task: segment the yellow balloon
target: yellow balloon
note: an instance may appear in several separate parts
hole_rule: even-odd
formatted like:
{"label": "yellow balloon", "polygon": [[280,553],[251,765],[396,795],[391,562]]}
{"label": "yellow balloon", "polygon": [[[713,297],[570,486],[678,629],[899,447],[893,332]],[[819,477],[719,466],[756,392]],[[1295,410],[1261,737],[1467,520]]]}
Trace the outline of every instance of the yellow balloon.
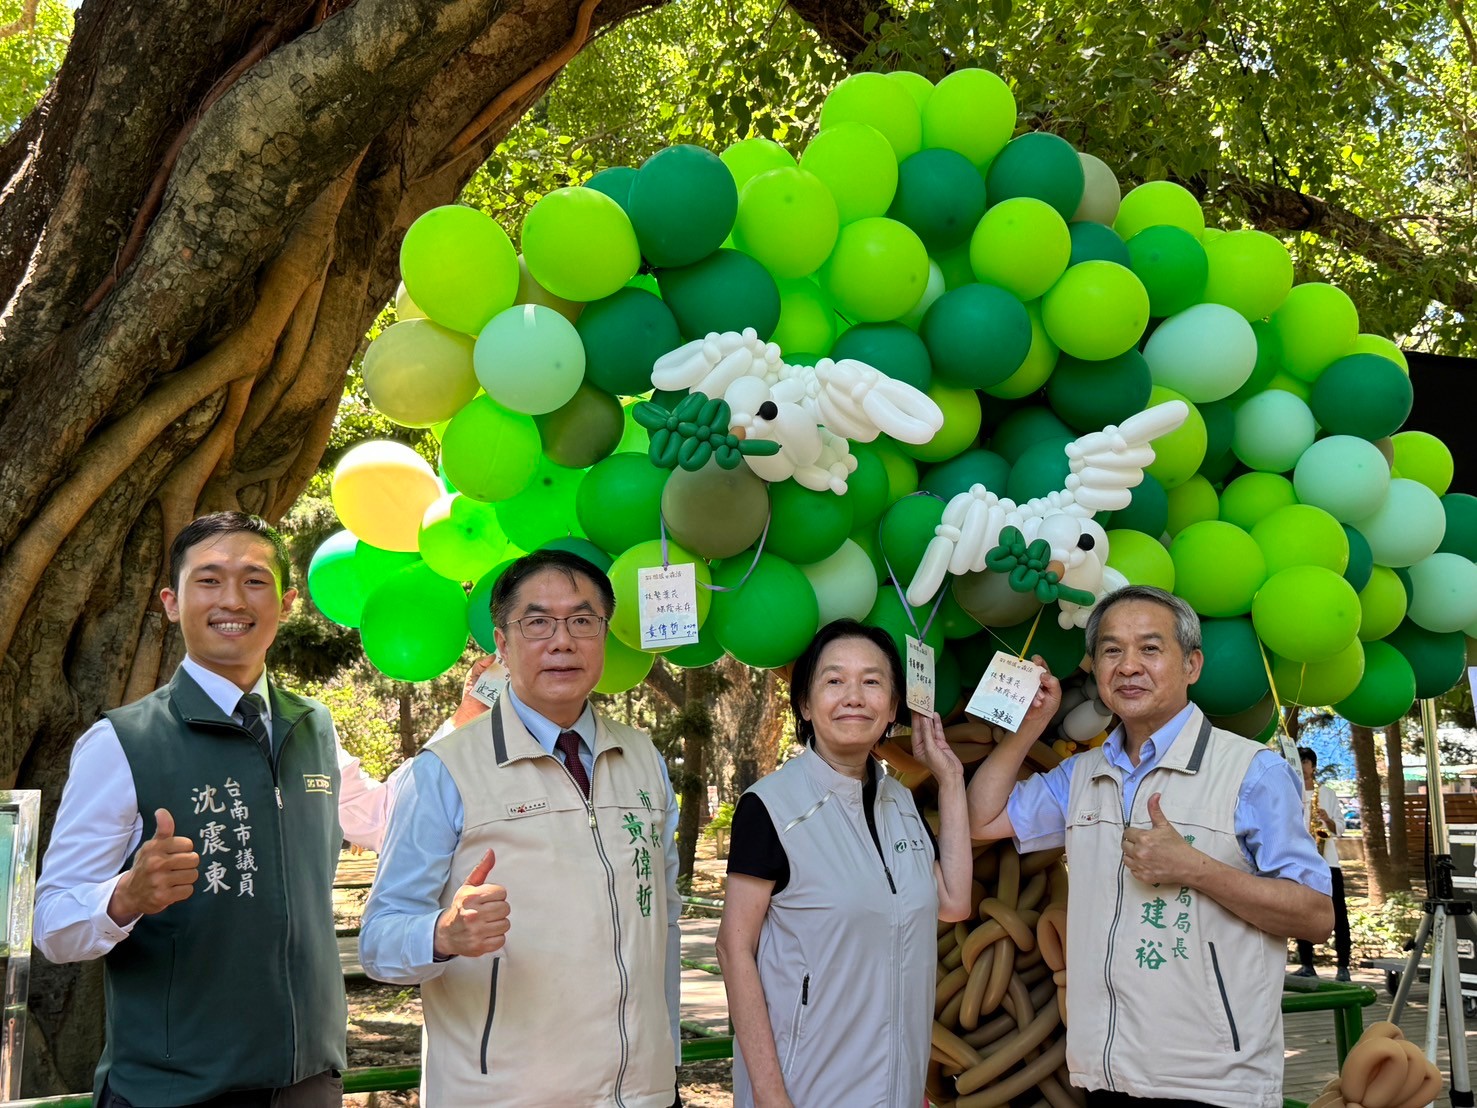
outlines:
{"label": "yellow balloon", "polygon": [[369,545],[385,550],[410,553],[417,550],[420,525],[427,508],[439,498],[444,491],[433,469],[418,453],[403,444],[387,441],[372,441],[354,447],[337,463],[331,485],[332,502],[343,526]]}

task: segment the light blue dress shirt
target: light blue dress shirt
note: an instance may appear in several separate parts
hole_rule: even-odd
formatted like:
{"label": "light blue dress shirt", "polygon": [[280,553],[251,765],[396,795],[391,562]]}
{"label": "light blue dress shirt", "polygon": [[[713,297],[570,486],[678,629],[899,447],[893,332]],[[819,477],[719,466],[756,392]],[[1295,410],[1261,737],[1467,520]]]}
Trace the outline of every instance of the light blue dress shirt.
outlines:
{"label": "light blue dress shirt", "polygon": [[[1293,880],[1326,895],[1331,895],[1331,875],[1312,839],[1303,816],[1302,784],[1298,775],[1281,755],[1269,749],[1256,753],[1243,781],[1235,810],[1235,829],[1240,846],[1255,875]],[[1006,805],[1019,850],[1024,852],[1063,847],[1072,775],[1081,755],[1072,756],[1052,770],[1034,775],[1014,788]],[[1195,735],[1181,735],[1195,707],[1191,703],[1150,737],[1142,748],[1138,766],[1133,765],[1124,749],[1124,728],[1117,727],[1102,746],[1108,762],[1122,772],[1124,820],[1129,818],[1139,784],[1158,765],[1175,741],[1195,742]]]}
{"label": "light blue dress shirt", "polygon": [[[447,962],[434,960],[434,927],[441,912],[440,895],[452,875],[449,869],[463,828],[464,808],[459,791],[444,763],[436,757],[417,757],[395,799],[376,877],[364,912],[360,940],[360,961],[371,978],[409,986],[441,975]],[[666,799],[663,853],[667,886],[668,926],[666,989],[675,1049],[680,1060],[680,918],[682,905],[675,886],[679,864],[676,837],[679,812],[664,760],[662,770]],[[563,729],[520,702],[509,687],[505,691],[516,714],[538,744],[555,758],[555,743]],[[580,757],[589,778],[593,780],[596,717],[588,704],[572,729],[581,735]]]}

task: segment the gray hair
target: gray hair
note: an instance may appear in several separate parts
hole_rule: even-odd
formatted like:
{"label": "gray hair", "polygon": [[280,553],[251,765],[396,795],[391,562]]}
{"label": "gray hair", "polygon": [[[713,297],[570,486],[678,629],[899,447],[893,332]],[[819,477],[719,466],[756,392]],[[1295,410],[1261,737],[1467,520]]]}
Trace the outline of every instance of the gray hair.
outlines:
{"label": "gray hair", "polygon": [[1144,585],[1130,585],[1103,596],[1090,611],[1085,630],[1087,655],[1095,658],[1099,631],[1105,614],[1116,604],[1129,601],[1144,601],[1160,605],[1174,614],[1176,641],[1186,657],[1203,646],[1199,617],[1185,600],[1163,589]]}

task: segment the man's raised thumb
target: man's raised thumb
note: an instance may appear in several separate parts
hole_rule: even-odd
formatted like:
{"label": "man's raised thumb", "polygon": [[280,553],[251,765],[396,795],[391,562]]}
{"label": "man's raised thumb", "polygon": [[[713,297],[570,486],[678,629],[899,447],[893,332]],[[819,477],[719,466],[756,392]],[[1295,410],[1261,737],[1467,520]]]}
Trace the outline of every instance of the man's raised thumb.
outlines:
{"label": "man's raised thumb", "polygon": [[468,877],[465,883],[470,886],[479,886],[484,883],[493,868],[495,861],[494,851],[489,849]]}
{"label": "man's raised thumb", "polygon": [[1161,794],[1155,793],[1148,800],[1148,812],[1152,826],[1172,828],[1172,825],[1163,813],[1160,801]]}
{"label": "man's raised thumb", "polygon": [[166,809],[160,808],[155,811],[156,825],[155,839],[165,839],[172,838],[175,834],[175,824],[171,813]]}

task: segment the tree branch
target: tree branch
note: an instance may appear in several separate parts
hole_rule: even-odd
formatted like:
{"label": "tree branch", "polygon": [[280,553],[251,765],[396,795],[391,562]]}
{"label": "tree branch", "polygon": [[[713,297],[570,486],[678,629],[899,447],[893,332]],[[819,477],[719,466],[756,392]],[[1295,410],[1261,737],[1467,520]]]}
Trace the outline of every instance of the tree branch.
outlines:
{"label": "tree branch", "polygon": [[23,8],[20,16],[14,21],[9,24],[0,26],[0,41],[16,35],[28,32],[34,27],[40,0],[24,0]]}
{"label": "tree branch", "polygon": [[664,661],[658,658],[647,675],[644,683],[662,697],[675,709],[681,711],[686,705],[687,697],[684,682],[676,677]]}

